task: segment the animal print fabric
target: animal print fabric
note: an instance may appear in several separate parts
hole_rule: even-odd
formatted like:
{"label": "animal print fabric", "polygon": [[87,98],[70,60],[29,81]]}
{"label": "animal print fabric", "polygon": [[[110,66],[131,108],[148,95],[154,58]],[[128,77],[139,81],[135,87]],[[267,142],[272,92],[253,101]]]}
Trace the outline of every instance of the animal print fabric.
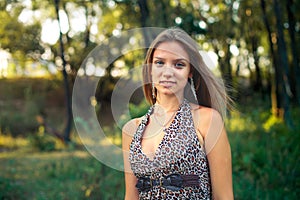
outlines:
{"label": "animal print fabric", "polygon": [[197,174],[199,177],[199,186],[185,187],[177,191],[172,191],[160,186],[155,186],[148,191],[139,191],[139,199],[159,199],[176,200],[180,199],[184,200],[199,199],[211,199],[211,187],[209,169],[207,158],[202,146],[201,146],[196,133],[192,117],[191,108],[189,102],[185,99],[180,106],[169,127],[164,130],[165,134],[155,153],[153,159],[150,159],[142,150],[141,142],[144,130],[148,123],[150,117],[154,110],[154,106],[152,106],[142,119],[132,140],[130,147],[130,155],[129,157],[131,168],[136,177],[149,177],[152,179],[160,179],[160,178],[173,173],[177,173],[186,175],[191,174]]}

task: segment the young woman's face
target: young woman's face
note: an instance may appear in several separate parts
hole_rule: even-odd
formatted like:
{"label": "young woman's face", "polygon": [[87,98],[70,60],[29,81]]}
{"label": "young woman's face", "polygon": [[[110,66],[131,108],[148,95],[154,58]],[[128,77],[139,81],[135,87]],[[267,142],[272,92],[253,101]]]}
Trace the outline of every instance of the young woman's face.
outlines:
{"label": "young woman's face", "polygon": [[184,91],[185,86],[189,77],[191,77],[190,68],[190,63],[189,56],[182,46],[177,42],[164,42],[159,44],[153,54],[152,69],[151,73],[152,77],[152,81],[154,82],[157,92],[158,98],[160,94],[168,95],[175,95],[179,97],[183,97]]}

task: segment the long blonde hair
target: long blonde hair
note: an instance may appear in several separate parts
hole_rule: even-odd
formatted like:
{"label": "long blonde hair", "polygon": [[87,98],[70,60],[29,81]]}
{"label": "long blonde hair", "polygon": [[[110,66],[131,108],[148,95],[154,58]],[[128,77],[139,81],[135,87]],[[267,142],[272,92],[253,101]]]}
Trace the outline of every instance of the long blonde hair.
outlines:
{"label": "long blonde hair", "polygon": [[[225,118],[226,114],[227,106],[230,107],[231,100],[226,91],[223,81],[215,76],[210,70],[204,62],[202,57],[200,54],[197,44],[186,32],[179,28],[175,27],[164,30],[154,40],[148,49],[144,63],[143,70],[143,89],[145,97],[152,106],[157,101],[152,95],[152,89],[151,66],[153,59],[153,54],[156,49],[158,45],[164,42],[178,42],[185,50],[188,53],[190,61],[192,77],[194,81],[198,102],[195,102],[200,105],[212,108],[216,110]],[[185,97],[192,101],[194,101],[190,98],[188,98],[186,94],[190,93],[190,87],[185,87]]]}

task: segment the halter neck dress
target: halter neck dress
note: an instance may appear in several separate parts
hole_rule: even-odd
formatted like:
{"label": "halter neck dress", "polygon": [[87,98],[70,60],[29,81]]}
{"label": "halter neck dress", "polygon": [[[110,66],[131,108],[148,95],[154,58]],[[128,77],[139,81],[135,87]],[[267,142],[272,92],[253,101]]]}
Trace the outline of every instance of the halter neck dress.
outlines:
{"label": "halter neck dress", "polygon": [[159,179],[173,173],[178,173],[183,175],[196,174],[199,178],[199,185],[197,186],[185,187],[177,191],[172,191],[160,186],[153,186],[149,191],[139,191],[139,199],[166,199],[170,200],[174,199],[211,199],[211,187],[208,161],[205,152],[198,139],[194,125],[191,111],[191,107],[188,101],[184,99],[168,128],[164,129],[165,134],[155,153],[155,154],[152,160],[143,152],[141,143],[144,131],[149,121],[150,115],[153,113],[154,107],[153,105],[144,116],[141,121],[134,136],[130,146],[130,153],[129,157],[131,168],[136,177],[148,177],[152,179]]}

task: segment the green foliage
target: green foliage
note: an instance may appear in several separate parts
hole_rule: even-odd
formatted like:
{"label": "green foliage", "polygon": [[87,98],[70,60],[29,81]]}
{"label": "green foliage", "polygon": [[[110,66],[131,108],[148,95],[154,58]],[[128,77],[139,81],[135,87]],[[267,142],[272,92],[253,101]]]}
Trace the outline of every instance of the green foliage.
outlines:
{"label": "green foliage", "polygon": [[[233,113],[230,120],[226,123],[232,151],[233,169],[233,179],[235,199],[296,199],[300,195],[299,156],[300,145],[298,143],[299,139],[300,121],[299,117],[300,113],[300,109],[293,109],[293,114],[297,127],[293,130],[288,130],[282,122],[275,123],[267,129],[264,128],[264,124],[269,122],[272,117],[269,112],[249,108],[244,110],[243,113]],[[74,149],[72,150],[66,150],[51,152],[32,152],[16,150],[16,152],[1,152],[0,155],[1,164],[0,168],[1,172],[0,179],[0,198],[13,199],[97,199],[122,199],[124,192],[124,180],[123,173],[116,171],[105,166],[83,151]],[[135,116],[139,116],[146,106],[141,104],[138,109],[131,109]],[[109,135],[115,135],[115,129],[106,127],[105,132]]]}
{"label": "green foliage", "polygon": [[[233,178],[235,195],[236,199],[295,199],[300,195],[299,184],[300,180],[299,153],[300,147],[299,143],[300,137],[299,133],[300,129],[300,125],[299,116],[295,121],[298,125],[294,130],[290,130],[280,121],[275,119],[270,113],[265,111],[259,112],[256,110],[247,109],[247,114],[238,114],[231,119],[228,124],[228,130],[232,149],[233,171]],[[292,113],[296,116],[300,115],[300,109],[294,109]],[[270,121],[277,122],[270,125]],[[239,126],[232,125],[239,123]]]}
{"label": "green foliage", "polygon": [[37,130],[38,124],[35,120],[36,116],[40,114],[43,107],[43,97],[39,95],[36,95],[32,94],[32,89],[29,87],[25,89],[24,94],[24,101],[21,102],[23,105],[20,106],[20,110],[16,109],[15,104],[14,106],[13,102],[8,102],[8,103],[3,109],[0,115],[0,118],[1,124],[0,124],[2,132],[6,134],[10,134],[14,136],[16,136],[23,133],[33,132],[33,131]]}
{"label": "green foliage", "polygon": [[[0,145],[0,199],[122,199],[124,192],[124,174],[104,166],[85,152],[78,148],[78,142],[74,138],[72,148],[58,148],[56,140],[45,133],[42,127],[35,123],[35,115],[44,109],[50,120],[58,120],[57,127],[62,123],[60,117],[62,112],[60,98],[62,93],[56,91],[62,82],[51,80],[47,81],[18,79],[14,80],[1,80],[0,93],[6,95],[0,97],[1,103],[0,122],[1,126]],[[233,179],[235,199],[297,199],[300,194],[299,154],[300,108],[292,107],[292,116],[296,126],[294,130],[289,130],[282,121],[272,116],[269,110],[267,101],[262,101],[256,96],[255,101],[253,98],[243,99],[243,106],[238,107],[239,112],[232,113],[226,124],[231,145],[233,166]],[[130,116],[121,116],[121,126],[131,118],[140,117],[148,110],[149,105],[143,100],[138,105],[130,104],[129,108]],[[112,140],[114,144],[121,146],[120,127],[115,126],[105,126],[103,129],[108,138]],[[81,119],[74,119],[80,121],[81,125],[88,130],[93,126]],[[22,136],[24,138],[13,137],[12,133]],[[28,124],[33,125],[33,130],[28,129]],[[25,135],[30,132],[29,136]]]}
{"label": "green foliage", "polygon": [[2,172],[0,176],[0,199],[79,199],[121,199],[124,193],[123,178],[123,174],[107,167],[103,165],[97,160],[90,156],[87,152],[81,151],[75,151],[69,152],[61,151],[63,152],[43,153],[29,153],[24,152],[0,154],[1,165],[0,168]]}
{"label": "green foliage", "polygon": [[26,199],[22,197],[24,193],[23,189],[16,182],[12,182],[11,179],[0,176],[0,199],[6,200],[15,199]]}
{"label": "green foliage", "polygon": [[[24,135],[38,131],[39,125],[36,119],[37,115],[47,115],[51,116],[54,108],[48,109],[48,105],[58,108],[62,103],[60,102],[62,94],[60,91],[62,89],[57,89],[60,80],[36,79],[4,79],[0,81],[0,94],[4,94],[0,98],[0,129],[3,134],[9,134],[13,136]],[[57,120],[59,120],[59,118],[52,117]]]}
{"label": "green foliage", "polygon": [[135,118],[143,116],[148,110],[149,108],[149,103],[147,103],[145,99],[139,103],[139,105],[130,104],[129,107],[130,112],[131,116],[131,118]]}
{"label": "green foliage", "polygon": [[52,151],[56,149],[56,145],[55,138],[45,134],[44,132],[39,132],[41,133],[34,134],[29,137],[31,146],[36,149],[40,151]]}
{"label": "green foliage", "polygon": [[0,37],[1,39],[0,48],[9,50],[9,52],[13,54],[14,58],[18,59],[19,62],[25,62],[26,56],[31,55],[35,53],[42,53],[43,47],[39,44],[41,43],[40,39],[41,35],[40,36],[41,30],[41,24],[37,22],[33,24],[27,25],[22,24],[24,23],[19,22],[18,17],[19,17],[18,12],[14,13],[15,12],[8,12],[4,10],[0,10]]}

